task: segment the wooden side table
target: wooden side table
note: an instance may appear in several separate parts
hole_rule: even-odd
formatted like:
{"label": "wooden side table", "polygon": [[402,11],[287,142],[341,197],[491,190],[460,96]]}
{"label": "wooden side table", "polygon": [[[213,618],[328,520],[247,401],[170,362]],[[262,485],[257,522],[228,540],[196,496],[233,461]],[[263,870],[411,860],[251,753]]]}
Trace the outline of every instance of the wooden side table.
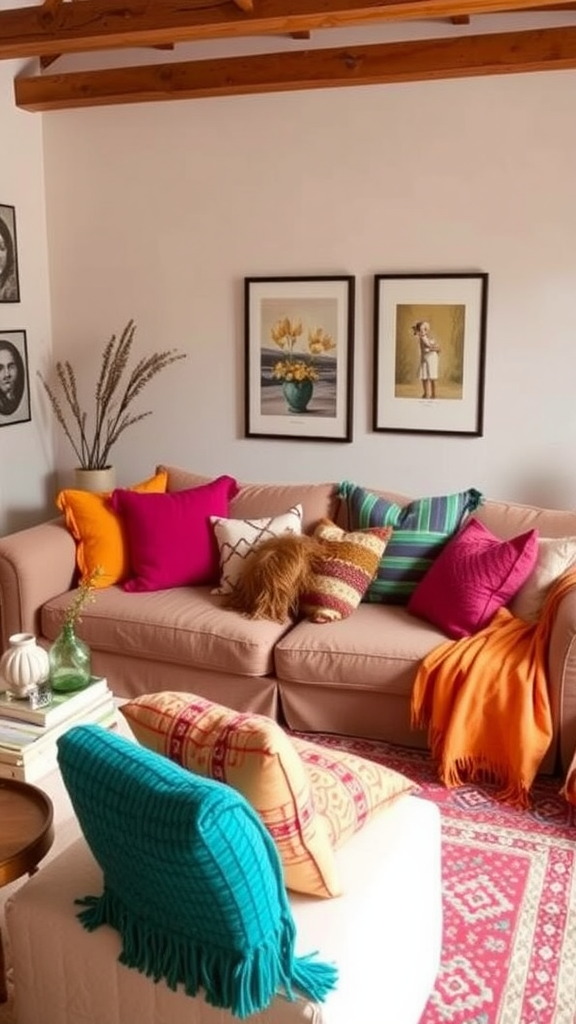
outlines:
{"label": "wooden side table", "polygon": [[[6,779],[0,779],[0,887],[7,884],[27,873],[34,874],[38,864],[50,849],[54,838],[53,821],[53,806],[49,797],[41,790],[27,783]],[[0,931],[0,1003],[7,1001],[7,991],[2,936]]]}

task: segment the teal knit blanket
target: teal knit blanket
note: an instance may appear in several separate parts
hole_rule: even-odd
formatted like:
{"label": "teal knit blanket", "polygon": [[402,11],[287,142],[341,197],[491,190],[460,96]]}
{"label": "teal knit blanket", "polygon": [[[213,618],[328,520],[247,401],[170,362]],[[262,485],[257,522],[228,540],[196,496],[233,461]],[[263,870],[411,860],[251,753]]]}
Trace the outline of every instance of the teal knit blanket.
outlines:
{"label": "teal knit blanket", "polygon": [[298,958],[294,954],[295,928],[283,881],[281,864],[274,842],[249,804],[239,793],[224,784],[195,775],[172,762],[96,725],[72,727],[58,741],[58,757],[62,775],[86,840],[104,873],[104,893],[78,900],[84,907],[78,917],[89,931],[105,923],[118,930],[122,941],[120,961],[175,989],[180,983],[191,997],[202,988],[209,1003],[244,1018],[267,1007],[278,992],[293,1000],[295,989],[320,1002],[336,984],[336,967],[317,961],[314,955]]}

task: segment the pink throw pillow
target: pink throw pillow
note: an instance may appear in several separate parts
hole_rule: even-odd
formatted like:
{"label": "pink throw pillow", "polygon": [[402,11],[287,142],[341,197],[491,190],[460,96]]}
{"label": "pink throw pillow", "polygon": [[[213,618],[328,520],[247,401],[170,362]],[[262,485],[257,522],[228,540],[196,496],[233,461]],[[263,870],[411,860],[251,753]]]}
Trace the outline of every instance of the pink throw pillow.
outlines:
{"label": "pink throw pillow", "polygon": [[127,540],[131,574],[122,587],[127,591],[150,591],[182,586],[213,583],[217,581],[219,574],[219,553],[209,516],[229,516],[229,500],[237,493],[238,485],[230,476],[221,476],[209,483],[183,491],[160,494],[141,494],[117,488],[110,498],[111,507],[123,518]]}
{"label": "pink throw pillow", "polygon": [[478,520],[471,518],[445,546],[413,593],[407,607],[408,611],[431,622],[452,638],[457,639],[473,634],[487,625],[499,608],[508,603],[534,568],[538,551],[538,531],[533,529],[508,541],[500,540]]}

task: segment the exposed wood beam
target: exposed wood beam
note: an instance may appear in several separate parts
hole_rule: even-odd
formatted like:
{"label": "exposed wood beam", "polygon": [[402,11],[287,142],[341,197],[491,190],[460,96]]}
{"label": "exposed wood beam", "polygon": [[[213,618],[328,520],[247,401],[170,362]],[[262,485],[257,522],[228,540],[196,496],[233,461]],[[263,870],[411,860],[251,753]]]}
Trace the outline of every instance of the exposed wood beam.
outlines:
{"label": "exposed wood beam", "polygon": [[376,0],[299,0],[297,13],[291,0],[258,0],[257,12],[244,12],[234,3],[224,3],[207,0],[200,9],[193,0],[164,0],[160,3],[151,3],[146,0],[74,0],[70,2],[19,8],[0,11],[0,60],[118,48],[150,46],[207,39],[241,37],[268,34],[283,35],[329,28],[363,26],[390,21],[436,18],[531,9],[537,6],[542,9],[558,7],[556,0],[494,0]]}
{"label": "exposed wood beam", "polygon": [[33,111],[40,111],[152,101],[196,98],[344,86],[366,85],[512,73],[576,69],[576,27],[570,27],[464,37],[283,53],[73,73],[40,77],[21,77],[14,80],[17,107]]}

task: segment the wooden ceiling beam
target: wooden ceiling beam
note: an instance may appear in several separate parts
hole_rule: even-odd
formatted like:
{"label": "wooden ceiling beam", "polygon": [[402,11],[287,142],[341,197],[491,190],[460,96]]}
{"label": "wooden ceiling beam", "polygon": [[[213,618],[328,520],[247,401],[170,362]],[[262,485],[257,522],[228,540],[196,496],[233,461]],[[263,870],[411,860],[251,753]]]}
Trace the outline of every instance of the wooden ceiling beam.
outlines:
{"label": "wooden ceiling beam", "polygon": [[243,10],[236,2],[224,3],[219,0],[206,0],[199,8],[197,0],[164,0],[160,3],[151,3],[146,0],[74,0],[64,3],[54,0],[49,3],[0,11],[0,59],[24,58],[132,47],[152,46],[198,40],[232,38],[260,35],[285,35],[331,28],[347,28],[391,21],[468,16],[489,13],[558,8],[557,1],[527,0],[383,0],[299,0],[297,13],[291,0],[259,0],[256,11]]}
{"label": "wooden ceiling beam", "polygon": [[475,76],[572,69],[576,67],[576,27],[569,27],[496,34],[305,51],[294,53],[270,54],[189,62],[17,78],[14,82],[16,105],[31,112],[118,104],[332,87],[407,82]]}

